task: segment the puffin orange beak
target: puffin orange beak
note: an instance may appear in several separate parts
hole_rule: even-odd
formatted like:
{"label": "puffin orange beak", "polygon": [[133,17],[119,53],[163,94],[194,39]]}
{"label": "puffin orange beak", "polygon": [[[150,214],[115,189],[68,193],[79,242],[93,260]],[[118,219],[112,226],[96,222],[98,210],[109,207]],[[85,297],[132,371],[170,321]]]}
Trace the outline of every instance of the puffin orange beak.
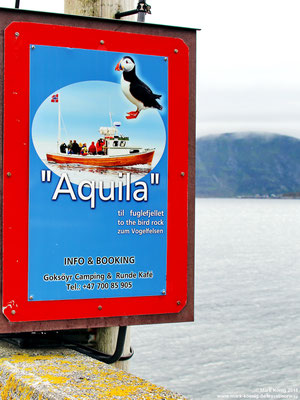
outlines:
{"label": "puffin orange beak", "polygon": [[122,71],[123,69],[121,65],[121,61],[116,65],[115,70],[118,71]]}

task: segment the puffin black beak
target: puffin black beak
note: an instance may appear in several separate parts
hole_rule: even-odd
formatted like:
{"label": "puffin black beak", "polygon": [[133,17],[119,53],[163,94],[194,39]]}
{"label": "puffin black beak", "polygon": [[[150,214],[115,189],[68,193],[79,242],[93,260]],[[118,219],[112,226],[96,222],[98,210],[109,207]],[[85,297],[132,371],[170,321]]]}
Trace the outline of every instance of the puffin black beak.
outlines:
{"label": "puffin black beak", "polygon": [[121,61],[116,65],[115,70],[118,71],[122,71],[123,69],[121,63]]}

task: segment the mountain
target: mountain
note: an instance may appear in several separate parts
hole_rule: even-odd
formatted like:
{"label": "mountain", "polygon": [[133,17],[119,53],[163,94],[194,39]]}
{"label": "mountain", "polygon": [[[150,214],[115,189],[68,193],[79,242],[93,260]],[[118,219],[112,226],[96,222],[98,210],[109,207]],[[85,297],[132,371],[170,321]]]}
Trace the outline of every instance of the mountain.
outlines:
{"label": "mountain", "polygon": [[225,133],[220,135],[212,135],[199,138],[196,143],[196,195],[203,197],[227,197],[265,195],[279,195],[290,192],[300,192],[300,140],[292,137],[276,134],[245,134]]}

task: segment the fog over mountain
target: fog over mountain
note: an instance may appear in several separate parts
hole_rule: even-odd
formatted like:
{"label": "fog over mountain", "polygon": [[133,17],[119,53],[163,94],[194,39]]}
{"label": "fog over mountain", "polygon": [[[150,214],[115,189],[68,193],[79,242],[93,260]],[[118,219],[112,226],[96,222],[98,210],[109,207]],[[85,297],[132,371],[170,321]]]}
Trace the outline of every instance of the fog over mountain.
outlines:
{"label": "fog over mountain", "polygon": [[265,195],[279,195],[287,193],[300,191],[300,140],[296,138],[278,134],[249,133],[245,134],[235,133],[225,133],[220,135],[212,135],[199,138],[196,144],[196,195],[206,197],[225,197]]}

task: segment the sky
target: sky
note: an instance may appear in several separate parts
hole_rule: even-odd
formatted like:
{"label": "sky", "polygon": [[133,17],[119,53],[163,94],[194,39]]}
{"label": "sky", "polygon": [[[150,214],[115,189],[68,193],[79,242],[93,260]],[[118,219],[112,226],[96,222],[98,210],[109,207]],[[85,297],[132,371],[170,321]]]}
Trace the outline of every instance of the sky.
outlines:
{"label": "sky", "polygon": [[[146,16],[146,22],[189,27],[201,29],[197,34],[197,136],[227,132],[253,132],[280,133],[300,138],[300,54],[299,49],[300,27],[299,21],[300,9],[300,0],[190,0],[183,2],[176,0],[147,0],[152,8],[152,14]],[[52,12],[63,12],[64,0],[20,0],[20,8]],[[15,0],[0,0],[0,7],[14,7]]]}

